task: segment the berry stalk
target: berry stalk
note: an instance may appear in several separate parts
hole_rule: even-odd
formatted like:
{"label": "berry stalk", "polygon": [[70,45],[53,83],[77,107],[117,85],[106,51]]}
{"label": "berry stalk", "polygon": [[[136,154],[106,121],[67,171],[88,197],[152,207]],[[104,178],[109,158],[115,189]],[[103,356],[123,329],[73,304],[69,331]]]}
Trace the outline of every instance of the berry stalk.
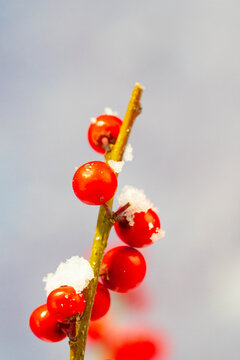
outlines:
{"label": "berry stalk", "polygon": [[[94,272],[94,278],[90,283],[88,287],[84,292],[84,297],[86,300],[86,304],[84,312],[81,317],[76,319],[76,336],[70,339],[69,343],[70,349],[70,360],[83,360],[85,355],[85,349],[89,323],[90,319],[99,276],[100,269],[104,252],[107,245],[107,242],[113,222],[109,217],[103,205],[101,205],[99,211],[97,223],[90,259],[90,263]],[[121,161],[125,150],[132,127],[136,118],[141,113],[141,106],[140,101],[143,89],[141,85],[137,83],[134,88],[127,109],[118,137],[114,146],[110,145],[111,151],[107,152],[105,156],[107,162],[110,160]],[[112,208],[113,198],[106,203],[111,211]]]}

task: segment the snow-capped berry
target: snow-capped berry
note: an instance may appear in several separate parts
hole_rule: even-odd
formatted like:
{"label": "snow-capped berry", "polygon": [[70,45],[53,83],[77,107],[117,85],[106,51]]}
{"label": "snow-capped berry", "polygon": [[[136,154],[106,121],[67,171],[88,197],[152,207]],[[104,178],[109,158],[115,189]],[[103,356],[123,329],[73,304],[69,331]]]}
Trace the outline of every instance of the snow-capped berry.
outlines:
{"label": "snow-capped berry", "polygon": [[95,320],[99,319],[105,315],[108,311],[110,306],[110,295],[109,291],[104,285],[99,282],[98,283],[96,293],[94,300],[91,316],[91,320]]}
{"label": "snow-capped berry", "polygon": [[62,332],[60,325],[57,321],[49,312],[46,304],[44,304],[35,309],[32,313],[29,320],[29,324],[31,329],[35,336],[36,336],[40,339],[47,342],[57,342],[62,340],[67,337],[65,336],[67,335]]}
{"label": "snow-capped berry", "polygon": [[131,227],[125,215],[119,222],[115,222],[114,227],[116,232],[120,239],[130,246],[140,248],[149,245],[153,243],[152,235],[157,234],[160,227],[160,221],[158,216],[156,212],[151,209],[148,209],[147,212],[136,212],[133,216],[133,221],[134,223]]}
{"label": "snow-capped berry", "polygon": [[62,322],[67,321],[69,318],[78,314],[82,314],[84,310],[85,306],[85,300],[82,293],[77,294],[74,288],[66,285],[67,286],[62,286],[54,290],[48,295],[47,302],[48,311],[57,321]]}
{"label": "snow-capped berry", "polygon": [[117,189],[118,181],[117,183],[117,178],[113,170],[109,165],[104,162],[98,161],[94,161],[87,163],[78,168],[73,177],[72,185],[75,195],[83,202],[89,205],[99,205],[104,203],[111,199],[114,195]]}
{"label": "snow-capped berry", "polygon": [[144,258],[142,254],[137,250],[133,248],[126,246],[120,246],[112,249],[107,252],[103,257],[101,273],[102,280],[105,286],[112,290],[119,292],[126,292],[131,289],[134,288],[141,283],[145,276],[146,270],[146,263]]}
{"label": "snow-capped berry", "polygon": [[117,138],[122,124],[122,120],[117,117],[113,115],[103,114],[94,119],[91,123],[88,130],[88,139],[91,146],[94,150],[100,153],[104,154],[106,150],[106,145],[111,144],[115,144]]}

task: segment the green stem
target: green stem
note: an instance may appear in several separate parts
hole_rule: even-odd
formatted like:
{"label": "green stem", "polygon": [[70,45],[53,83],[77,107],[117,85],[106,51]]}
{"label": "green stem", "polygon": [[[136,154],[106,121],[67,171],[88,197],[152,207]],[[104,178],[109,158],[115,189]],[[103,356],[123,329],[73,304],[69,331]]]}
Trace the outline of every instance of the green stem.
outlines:
{"label": "green stem", "polygon": [[[101,265],[104,252],[107,245],[107,242],[113,222],[109,217],[103,205],[101,205],[99,211],[97,223],[90,259],[90,263],[94,272],[94,278],[84,292],[84,296],[86,300],[86,306],[83,314],[80,320],[78,317],[76,324],[76,336],[69,341],[70,349],[70,360],[83,360],[85,355],[85,351],[88,328],[98,280]],[[133,90],[128,106],[120,131],[116,142],[111,151],[106,154],[106,163],[110,160],[121,161],[123,156],[126,145],[135,119],[141,113],[141,107],[140,100],[143,89],[140,84],[136,84]],[[111,211],[113,203],[113,198],[107,202],[107,205]]]}

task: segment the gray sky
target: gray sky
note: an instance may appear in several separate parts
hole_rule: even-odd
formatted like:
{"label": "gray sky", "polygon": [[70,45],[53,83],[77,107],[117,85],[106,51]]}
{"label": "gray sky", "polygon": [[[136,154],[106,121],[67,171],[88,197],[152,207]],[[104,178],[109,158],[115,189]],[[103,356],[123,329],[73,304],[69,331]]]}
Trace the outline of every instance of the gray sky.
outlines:
{"label": "gray sky", "polygon": [[[88,146],[86,135],[90,117],[99,115],[107,105],[123,117],[134,83],[139,82],[145,86],[142,115],[138,118],[130,141],[134,150],[134,161],[126,165],[119,178],[119,189],[128,184],[142,188],[159,209],[162,225],[166,232],[166,238],[143,252],[147,254],[148,270],[146,281],[154,299],[154,307],[142,314],[142,320],[168,333],[174,348],[173,360],[204,359],[213,360],[240,359],[239,337],[240,326],[239,183],[239,109],[240,72],[239,25],[240,2],[235,0],[130,1],[126,2],[104,1],[1,1],[0,5],[0,86],[1,230],[1,257],[0,268],[2,290],[0,340],[1,357],[5,359],[44,360],[68,358],[68,343],[48,344],[35,340],[28,327],[28,318],[32,310],[45,301],[42,278],[46,273],[54,271],[59,262],[73,255],[87,255],[93,237],[97,214],[97,208],[81,204],[73,195],[71,184],[74,168],[88,161],[102,159]],[[116,235],[112,233],[110,242],[117,242]]]}

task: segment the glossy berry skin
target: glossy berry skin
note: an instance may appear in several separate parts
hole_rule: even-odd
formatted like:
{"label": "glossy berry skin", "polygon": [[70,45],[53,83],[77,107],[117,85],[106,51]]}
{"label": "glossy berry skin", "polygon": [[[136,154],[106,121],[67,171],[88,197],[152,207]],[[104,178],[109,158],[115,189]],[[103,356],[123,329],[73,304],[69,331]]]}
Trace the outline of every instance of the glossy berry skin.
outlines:
{"label": "glossy berry skin", "polygon": [[146,270],[146,263],[144,258],[142,254],[137,250],[133,248],[126,246],[120,246],[114,248],[110,250],[104,255],[102,263],[102,268],[101,272],[103,273],[102,278],[103,284],[110,289],[114,291],[122,293],[134,288],[141,283],[145,276]]}
{"label": "glossy berry skin", "polygon": [[101,115],[96,118],[96,122],[92,122],[89,127],[88,132],[88,140],[92,148],[96,151],[100,153],[104,154],[106,150],[104,147],[104,144],[103,139],[107,140],[108,145],[109,144],[115,144],[117,138],[119,133],[122,122],[118,117],[111,115],[110,115],[105,114]]}
{"label": "glossy berry skin", "polygon": [[85,306],[85,301],[82,293],[77,294],[74,288],[70,286],[61,286],[51,292],[48,296],[47,301],[47,305],[49,312],[57,321],[62,322],[66,321],[73,316],[83,313]]}
{"label": "glossy berry skin", "polygon": [[102,284],[99,281],[98,283],[96,293],[94,300],[93,308],[92,309],[91,320],[97,320],[104,316],[108,311],[110,306],[110,302],[111,302],[109,290]]}
{"label": "glossy berry skin", "polygon": [[49,312],[46,304],[44,304],[35,309],[32,313],[29,320],[29,324],[31,329],[35,336],[36,336],[40,339],[47,342],[57,342],[62,340],[67,336],[61,330],[60,325],[57,321]]}
{"label": "glossy berry skin", "polygon": [[153,243],[151,237],[160,227],[160,221],[158,215],[151,208],[146,212],[134,213],[134,225],[130,226],[126,218],[122,221],[118,222],[115,222],[114,227],[117,234],[121,240],[130,246],[138,248],[144,247]]}
{"label": "glossy berry skin", "polygon": [[117,189],[118,184],[116,175],[113,170],[109,165],[104,162],[98,161],[92,161],[81,166],[74,174],[72,184],[75,195],[83,202],[89,205],[99,205],[104,203],[111,199],[114,195]]}

